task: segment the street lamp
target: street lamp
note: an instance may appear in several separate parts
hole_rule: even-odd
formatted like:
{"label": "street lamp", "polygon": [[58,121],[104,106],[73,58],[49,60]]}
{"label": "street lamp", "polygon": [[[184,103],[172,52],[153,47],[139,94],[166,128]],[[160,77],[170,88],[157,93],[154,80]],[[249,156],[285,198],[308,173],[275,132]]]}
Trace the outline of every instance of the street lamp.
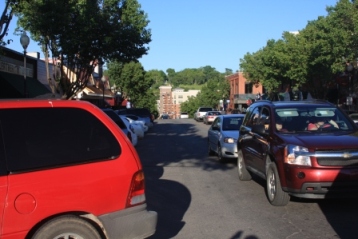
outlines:
{"label": "street lamp", "polygon": [[27,92],[26,75],[26,50],[30,42],[30,38],[27,36],[25,31],[24,30],[20,38],[20,42],[22,46],[24,49],[24,70],[23,68],[24,74],[24,97],[27,98]]}
{"label": "street lamp", "polygon": [[105,85],[105,80],[106,82],[105,76],[102,76],[101,80],[103,84],[103,107],[105,107],[105,99],[104,95]]}

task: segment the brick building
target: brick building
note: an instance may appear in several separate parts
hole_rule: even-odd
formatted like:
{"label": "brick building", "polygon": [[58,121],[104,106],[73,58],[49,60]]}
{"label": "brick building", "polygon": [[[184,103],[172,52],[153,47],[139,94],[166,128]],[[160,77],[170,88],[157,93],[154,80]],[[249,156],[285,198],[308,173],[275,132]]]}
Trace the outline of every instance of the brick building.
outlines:
{"label": "brick building", "polygon": [[180,105],[189,99],[189,97],[195,96],[201,91],[197,90],[192,90],[184,91],[184,89],[180,88],[176,88],[172,90],[172,86],[168,85],[166,86],[161,86],[159,87],[160,91],[160,98],[158,101],[158,109],[159,115],[166,114],[167,114],[172,118],[178,118],[180,117],[181,109]]}
{"label": "brick building", "polygon": [[230,93],[228,106],[228,110],[237,109],[241,111],[245,110],[248,106],[249,101],[256,98],[257,94],[261,94],[265,92],[261,84],[254,84],[250,82],[243,76],[243,72],[236,72],[236,73],[226,76],[226,79],[229,81],[230,85]]}

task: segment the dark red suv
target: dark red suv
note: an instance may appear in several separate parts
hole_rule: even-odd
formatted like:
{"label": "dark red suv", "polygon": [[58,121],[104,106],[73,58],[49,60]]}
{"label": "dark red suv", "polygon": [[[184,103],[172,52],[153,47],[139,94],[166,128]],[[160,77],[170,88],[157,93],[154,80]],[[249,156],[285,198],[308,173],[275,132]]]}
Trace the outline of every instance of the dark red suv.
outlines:
{"label": "dark red suv", "polygon": [[145,238],[155,233],[158,213],[147,210],[145,192],[145,179],[140,159],[135,149],[117,124],[101,110],[92,104],[84,101],[52,100],[2,100],[0,104],[0,238],[4,239],[81,238],[89,239],[132,238]]}
{"label": "dark red suv", "polygon": [[290,201],[290,196],[315,199],[333,197],[349,197],[356,196],[358,192],[358,128],[350,118],[339,108],[332,104],[325,101],[295,101],[285,102],[279,101],[275,102],[260,100],[251,105],[248,109],[243,123],[241,127],[238,143],[238,174],[241,181],[251,180],[251,174],[255,174],[266,180],[266,189],[267,197],[271,204],[278,206],[286,205]]}

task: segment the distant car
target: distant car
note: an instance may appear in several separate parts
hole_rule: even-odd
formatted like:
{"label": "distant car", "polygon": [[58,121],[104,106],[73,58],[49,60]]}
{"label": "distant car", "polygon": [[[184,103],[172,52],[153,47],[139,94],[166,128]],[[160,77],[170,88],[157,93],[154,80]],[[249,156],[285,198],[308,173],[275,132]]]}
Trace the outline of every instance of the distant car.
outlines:
{"label": "distant car", "polygon": [[162,114],[161,119],[170,119],[169,115],[167,114]]}
{"label": "distant car", "polygon": [[181,112],[180,117],[181,119],[185,119],[189,118],[189,117],[188,113],[184,112]]}
{"label": "distant car", "polygon": [[138,137],[133,126],[130,122],[129,119],[124,116],[120,116],[120,115],[118,116],[122,119],[126,126],[128,130],[131,135],[131,141],[134,146],[136,146],[138,142]]}
{"label": "distant car", "polygon": [[206,112],[210,111],[214,111],[215,110],[211,107],[199,107],[195,113],[194,114],[194,119],[197,121],[203,121],[203,118],[206,113]]}
{"label": "distant car", "polygon": [[153,124],[152,115],[148,109],[144,108],[132,108],[128,109],[124,109],[116,110],[116,113],[120,115],[135,115],[139,117],[145,121],[145,123],[148,127],[149,128],[153,127]]}
{"label": "distant car", "polygon": [[221,112],[219,111],[208,111],[203,117],[203,123],[206,124],[210,124],[215,120],[217,116],[221,115]]}
{"label": "distant car", "polygon": [[131,114],[136,115],[143,118],[148,118],[152,123],[154,122],[154,118],[149,109],[145,108],[130,108],[126,109],[119,109],[117,113],[122,115],[125,114]]}
{"label": "distant car", "polygon": [[209,155],[217,155],[220,162],[225,162],[226,158],[231,158],[236,159],[238,155],[237,152],[237,140],[239,136],[239,130],[245,116],[244,114],[230,114],[228,115],[219,115],[214,121],[208,131],[208,151]]}
{"label": "distant car", "polygon": [[127,136],[134,146],[136,146],[138,142],[138,138],[134,131],[133,126],[131,126],[128,120],[124,117],[119,116],[115,111],[109,108],[104,108],[106,109],[102,109],[123,131]]}
{"label": "distant car", "polygon": [[132,134],[127,126],[121,117],[119,117],[119,115],[115,113],[115,111],[109,108],[105,108],[101,110],[103,111],[115,122],[128,138],[132,143],[133,144],[132,138]]}
{"label": "distant car", "polygon": [[148,122],[147,118],[143,118],[135,115],[129,114],[124,115],[128,118],[129,118],[133,120],[137,123],[141,123],[143,125],[144,131],[145,132],[147,132],[149,127],[147,126],[147,122]]}
{"label": "distant car", "polygon": [[129,122],[138,138],[144,138],[145,132],[145,127],[146,127],[142,122],[133,120],[133,119],[126,117],[126,118]]}

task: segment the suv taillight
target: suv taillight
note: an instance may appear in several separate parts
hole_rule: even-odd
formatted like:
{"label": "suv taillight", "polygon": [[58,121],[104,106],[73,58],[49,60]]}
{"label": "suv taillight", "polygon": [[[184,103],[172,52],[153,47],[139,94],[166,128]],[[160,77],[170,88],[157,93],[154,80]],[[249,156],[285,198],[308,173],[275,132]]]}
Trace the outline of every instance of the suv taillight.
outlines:
{"label": "suv taillight", "polygon": [[145,203],[146,199],[145,198],[145,185],[144,174],[142,170],[140,170],[133,175],[131,184],[130,189],[127,200],[127,207],[129,207]]}

